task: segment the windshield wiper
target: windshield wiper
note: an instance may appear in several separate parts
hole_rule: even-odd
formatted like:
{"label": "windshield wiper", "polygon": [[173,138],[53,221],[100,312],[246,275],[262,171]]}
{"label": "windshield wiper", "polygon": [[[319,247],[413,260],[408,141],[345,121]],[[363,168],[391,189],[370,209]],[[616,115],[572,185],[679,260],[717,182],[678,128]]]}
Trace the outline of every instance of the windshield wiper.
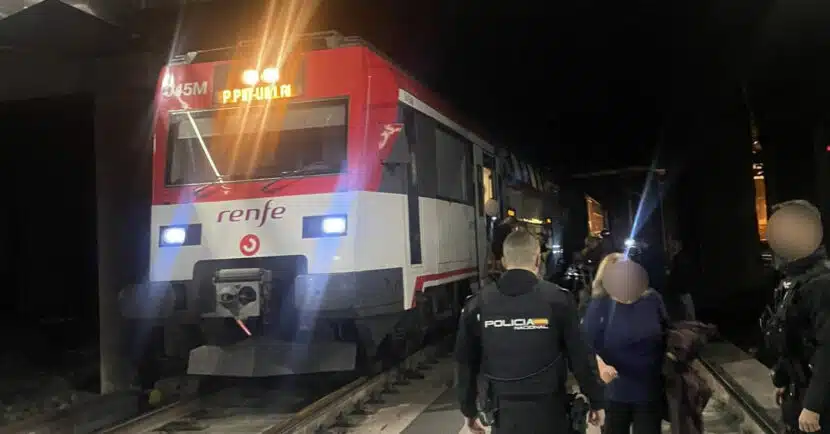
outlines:
{"label": "windshield wiper", "polygon": [[206,189],[217,184],[224,184],[224,180],[217,167],[210,153],[198,126],[197,125],[191,113],[189,111],[185,113],[191,127],[196,134],[196,138],[198,139],[200,147],[206,158],[216,178],[216,180],[209,184],[194,189],[194,195],[197,196]]}
{"label": "windshield wiper", "polygon": [[280,172],[276,177],[262,187],[260,191],[267,192],[271,186],[277,182],[289,177],[303,174],[308,175],[322,174],[330,170],[329,166],[322,162],[314,162],[298,169]]}
{"label": "windshield wiper", "polygon": [[194,195],[198,196],[199,194],[210,187],[220,184],[224,185],[224,180],[221,176],[216,178],[216,180],[211,182],[211,183],[201,186],[193,190]]}

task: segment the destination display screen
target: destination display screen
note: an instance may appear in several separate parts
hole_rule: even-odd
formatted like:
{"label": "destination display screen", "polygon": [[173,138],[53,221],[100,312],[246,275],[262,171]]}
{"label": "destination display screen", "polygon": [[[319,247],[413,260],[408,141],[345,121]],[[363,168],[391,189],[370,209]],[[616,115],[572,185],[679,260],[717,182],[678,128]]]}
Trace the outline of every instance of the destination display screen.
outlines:
{"label": "destination display screen", "polygon": [[225,106],[290,99],[302,95],[303,62],[298,58],[292,56],[282,67],[246,68],[236,62],[217,65],[214,75],[214,105]]}
{"label": "destination display screen", "polygon": [[234,104],[249,102],[266,101],[289,98],[294,96],[293,88],[291,84],[267,84],[267,85],[239,88],[232,88],[219,90],[217,103],[221,105]]}

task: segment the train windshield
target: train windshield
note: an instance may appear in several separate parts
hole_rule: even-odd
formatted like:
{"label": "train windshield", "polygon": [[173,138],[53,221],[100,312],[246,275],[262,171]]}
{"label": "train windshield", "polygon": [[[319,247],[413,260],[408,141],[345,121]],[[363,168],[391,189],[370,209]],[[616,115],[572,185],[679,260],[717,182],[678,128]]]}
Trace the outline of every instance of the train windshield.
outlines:
{"label": "train windshield", "polygon": [[224,181],[241,181],[293,176],[333,174],[345,170],[347,149],[347,102],[342,100],[306,103],[272,104],[268,107],[250,107],[170,113],[166,185],[180,185],[210,183],[220,179]]}

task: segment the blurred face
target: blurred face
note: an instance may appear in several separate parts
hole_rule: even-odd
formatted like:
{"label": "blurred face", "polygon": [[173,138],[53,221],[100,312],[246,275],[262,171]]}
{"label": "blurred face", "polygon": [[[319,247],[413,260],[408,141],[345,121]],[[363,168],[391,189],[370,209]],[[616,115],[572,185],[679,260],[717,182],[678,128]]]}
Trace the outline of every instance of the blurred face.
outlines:
{"label": "blurred face", "polygon": [[820,219],[811,213],[796,206],[787,206],[773,213],[768,224],[768,237],[770,246],[774,252],[782,258],[788,260],[796,260],[809,256],[819,247],[822,237],[822,228]]}
{"label": "blurred face", "polygon": [[602,279],[602,284],[612,298],[617,301],[625,303],[631,303],[639,299],[648,288],[648,279],[646,271],[638,264],[632,261],[622,261],[608,266]]}

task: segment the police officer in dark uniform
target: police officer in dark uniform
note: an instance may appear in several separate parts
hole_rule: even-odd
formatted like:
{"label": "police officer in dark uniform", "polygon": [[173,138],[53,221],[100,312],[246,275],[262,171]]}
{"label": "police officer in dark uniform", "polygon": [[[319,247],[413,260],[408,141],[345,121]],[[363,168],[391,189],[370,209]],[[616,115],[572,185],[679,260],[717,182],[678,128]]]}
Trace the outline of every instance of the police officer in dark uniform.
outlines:
{"label": "police officer in dark uniform", "polygon": [[508,215],[494,228],[492,246],[491,246],[495,261],[501,261],[503,254],[503,245],[504,241],[508,235],[517,229],[519,223],[515,215],[515,211],[508,209]]}
{"label": "police officer in dark uniform", "polygon": [[807,201],[795,200],[775,206],[767,228],[770,245],[780,261],[783,278],[775,291],[773,303],[765,313],[762,323],[767,349],[776,354],[779,361],[771,373],[777,399],[782,408],[782,417],[788,433],[806,432],[811,433],[821,432],[830,433],[830,265],[824,248],[820,246],[822,235],[821,217],[817,208]]}
{"label": "police officer in dark uniform", "polygon": [[589,422],[601,426],[604,422],[603,388],[598,377],[595,358],[583,341],[580,334],[575,304],[566,290],[536,277],[541,260],[538,239],[526,231],[516,231],[505,237],[502,263],[507,270],[497,282],[486,286],[476,295],[469,298],[462,313],[456,343],[456,353],[459,398],[462,411],[472,432],[483,432],[483,425],[492,425],[494,434],[568,433],[573,425],[568,416],[568,393],[566,386],[568,367],[573,371],[581,390],[590,403]]}

